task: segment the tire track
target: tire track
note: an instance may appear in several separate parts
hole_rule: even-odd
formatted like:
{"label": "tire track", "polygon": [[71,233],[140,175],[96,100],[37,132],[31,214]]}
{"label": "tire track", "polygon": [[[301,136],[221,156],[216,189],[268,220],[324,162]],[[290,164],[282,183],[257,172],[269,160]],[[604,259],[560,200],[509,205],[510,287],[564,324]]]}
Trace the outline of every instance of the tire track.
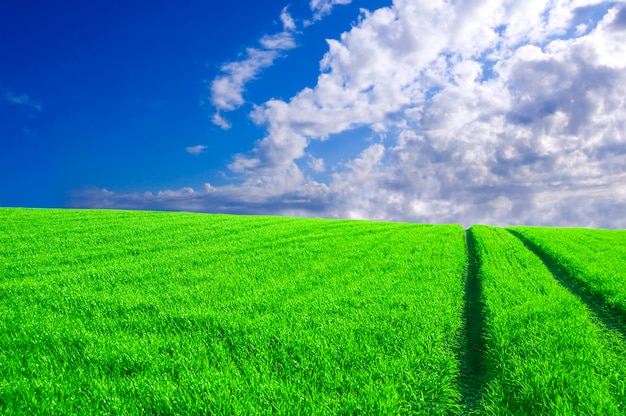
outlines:
{"label": "tire track", "polygon": [[482,393],[486,384],[485,347],[486,343],[484,336],[485,316],[483,303],[481,298],[482,294],[482,287],[478,276],[479,266],[479,261],[476,250],[474,237],[471,230],[466,230],[465,235],[467,259],[467,266],[465,280],[464,305],[463,318],[464,325],[461,337],[461,347],[458,355],[460,364],[460,376],[459,381],[462,398],[463,415],[479,414],[483,410],[481,401]]}
{"label": "tire track", "polygon": [[610,329],[619,333],[626,340],[626,313],[619,309],[608,304],[601,295],[593,294],[590,289],[585,284],[569,274],[561,265],[543,251],[538,246],[521,234],[514,230],[507,229],[508,232],[520,240],[526,247],[529,250],[539,257],[557,281],[571,293],[579,298],[595,316],[600,322]]}

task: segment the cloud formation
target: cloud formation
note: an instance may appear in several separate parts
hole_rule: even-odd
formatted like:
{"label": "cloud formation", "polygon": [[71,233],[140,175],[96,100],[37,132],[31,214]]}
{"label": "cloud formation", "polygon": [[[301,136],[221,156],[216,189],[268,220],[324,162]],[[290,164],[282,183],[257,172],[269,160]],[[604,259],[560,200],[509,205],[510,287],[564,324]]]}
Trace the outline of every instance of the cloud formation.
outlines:
{"label": "cloud formation", "polygon": [[308,21],[304,24],[309,25],[320,20],[325,16],[331,14],[332,10],[335,5],[346,5],[350,4],[353,0],[311,0],[309,4],[310,9],[313,13],[313,17],[311,21]]}
{"label": "cloud formation", "polygon": [[205,149],[207,149],[207,146],[205,145],[197,145],[195,146],[186,147],[185,150],[185,151],[193,155],[198,155],[204,152]]}
{"label": "cloud formation", "polygon": [[223,64],[220,69],[222,73],[213,80],[210,85],[211,102],[217,111],[214,115],[212,121],[220,127],[227,130],[231,127],[230,123],[221,116],[220,111],[232,111],[242,106],[245,102],[243,95],[247,83],[257,78],[261,71],[272,66],[275,60],[282,56],[283,52],[296,47],[294,32],[297,27],[286,6],[281,12],[280,17],[284,29],[276,34],[263,36],[259,42],[261,48],[247,48],[243,59]]}
{"label": "cloud formation", "polygon": [[[241,177],[241,184],[197,190],[168,191],[168,195],[121,195],[93,189],[87,203],[103,201],[128,207],[155,206],[213,212],[237,212],[427,222],[557,225],[626,228],[626,59],[626,3],[588,0],[559,0],[554,2],[499,0],[469,0],[458,2],[423,0],[395,0],[391,6],[362,14],[359,24],[336,40],[329,40],[316,87],[303,89],[287,102],[273,99],[256,108],[251,116],[255,123],[266,127],[267,134],[250,153],[235,156],[229,168]],[[331,147],[339,132],[368,128],[373,142],[362,141],[364,150],[351,161],[333,166],[330,180],[313,179],[326,168],[308,149],[313,140]],[[320,12],[338,1],[311,1]],[[235,106],[236,98],[225,100]]]}
{"label": "cloud formation", "polygon": [[[226,131],[233,126],[222,116],[221,112],[234,110],[245,104],[243,96],[246,84],[257,78],[262,71],[272,66],[277,59],[283,56],[285,52],[296,47],[295,35],[297,30],[297,25],[286,6],[281,10],[280,19],[283,27],[282,31],[272,35],[265,35],[259,41],[261,48],[247,48],[243,59],[223,64],[221,68],[222,75],[217,76],[210,84],[210,101],[217,111],[212,118],[213,123]],[[302,24],[306,27],[315,23],[331,13],[334,6],[350,4],[352,0],[310,0],[310,9],[313,14],[312,20],[307,20]]]}

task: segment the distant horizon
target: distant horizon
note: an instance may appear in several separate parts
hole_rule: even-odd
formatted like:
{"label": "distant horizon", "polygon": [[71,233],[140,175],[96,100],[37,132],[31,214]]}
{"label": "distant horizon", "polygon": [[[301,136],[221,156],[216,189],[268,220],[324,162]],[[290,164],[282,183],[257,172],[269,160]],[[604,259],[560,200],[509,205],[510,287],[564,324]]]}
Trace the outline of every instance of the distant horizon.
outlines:
{"label": "distant horizon", "polygon": [[128,212],[187,214],[212,215],[274,217],[300,219],[307,220],[352,221],[400,223],[419,225],[430,225],[434,226],[441,225],[458,225],[467,230],[475,225],[502,228],[518,227],[559,228],[594,229],[600,230],[617,231],[626,231],[626,228],[583,227],[559,226],[542,226],[524,225],[516,223],[496,225],[481,223],[476,223],[465,225],[460,223],[438,222],[420,222],[397,220],[378,220],[351,218],[311,217],[277,214],[257,214],[243,213],[221,212],[188,211],[174,210],[157,210],[138,208],[81,208],[59,207],[14,207],[0,206],[0,210],[4,209],[33,210],[84,211]]}
{"label": "distant horizon", "polygon": [[551,5],[496,0],[458,3],[420,0],[310,0],[305,2],[234,0],[230,2],[187,1],[146,3],[133,0],[118,4],[64,0],[52,4],[26,0],[6,6],[0,24],[5,41],[0,47],[4,62],[0,72],[0,197],[1,207],[135,210],[367,220],[432,224],[477,224],[626,229],[626,23],[626,1],[565,0]]}

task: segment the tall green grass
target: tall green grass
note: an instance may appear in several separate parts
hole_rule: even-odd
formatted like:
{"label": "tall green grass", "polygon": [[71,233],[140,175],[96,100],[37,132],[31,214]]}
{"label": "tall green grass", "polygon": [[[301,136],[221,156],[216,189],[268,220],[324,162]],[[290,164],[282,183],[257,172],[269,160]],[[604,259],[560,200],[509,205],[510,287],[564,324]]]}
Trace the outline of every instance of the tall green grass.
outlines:
{"label": "tall green grass", "polygon": [[526,248],[522,242],[502,228],[474,226],[469,230],[476,241],[485,310],[485,325],[487,380],[483,401],[486,413],[508,415],[616,415],[626,413],[626,350],[621,336],[602,327],[579,299],[560,286],[539,258]]}
{"label": "tall green grass", "polygon": [[459,409],[457,349],[462,314],[463,277],[466,261],[462,227],[173,213],[0,209],[0,414],[95,414],[434,414],[455,414]]}
{"label": "tall green grass", "polygon": [[527,239],[557,263],[590,294],[597,296],[613,308],[620,310],[626,317],[626,230],[572,229],[533,227],[511,227],[511,229]]}

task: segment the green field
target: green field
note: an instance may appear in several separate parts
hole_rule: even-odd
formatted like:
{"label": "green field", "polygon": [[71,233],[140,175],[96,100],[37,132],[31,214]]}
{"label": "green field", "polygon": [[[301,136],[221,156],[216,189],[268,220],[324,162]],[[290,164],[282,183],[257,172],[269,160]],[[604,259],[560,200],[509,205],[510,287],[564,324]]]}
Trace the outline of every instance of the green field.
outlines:
{"label": "green field", "polygon": [[[466,231],[460,226],[154,212],[0,209],[0,415],[146,414],[162,415],[345,414],[381,415],[542,414],[626,414],[626,342],[620,310],[624,305],[626,233],[618,231],[475,226]],[[605,307],[603,313],[587,303],[591,300]]]}
{"label": "green field", "polygon": [[614,231],[591,229],[564,229],[525,227],[511,227],[512,230],[525,239],[535,248],[544,253],[559,267],[566,276],[574,281],[580,288],[606,307],[612,309],[612,313],[619,316],[624,320],[626,313],[626,230]]}
{"label": "green field", "polygon": [[474,225],[470,230],[477,242],[479,260],[481,265],[479,275],[482,284],[485,309],[485,324],[487,380],[484,398],[486,409],[493,414],[539,415],[544,414],[575,415],[608,415],[619,414],[625,410],[626,394],[624,383],[626,379],[626,346],[620,336],[602,327],[581,301],[558,283],[540,259],[525,247],[523,243],[504,229]]}

